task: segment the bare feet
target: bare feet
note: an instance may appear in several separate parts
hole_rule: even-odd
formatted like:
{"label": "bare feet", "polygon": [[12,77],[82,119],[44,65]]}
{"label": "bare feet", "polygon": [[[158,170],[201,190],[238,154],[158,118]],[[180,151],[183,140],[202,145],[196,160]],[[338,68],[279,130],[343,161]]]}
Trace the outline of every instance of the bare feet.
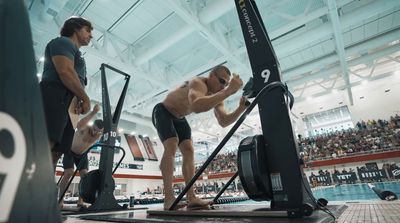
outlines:
{"label": "bare feet", "polygon": [[213,201],[200,199],[196,197],[197,198],[191,199],[190,199],[188,204],[187,207],[187,208],[191,209],[196,208],[194,209],[199,208],[208,208],[209,206],[209,205],[213,204]]}
{"label": "bare feet", "polygon": [[87,208],[90,206],[84,203],[77,203],[77,207],[82,208]]}
{"label": "bare feet", "polygon": [[[165,198],[164,201],[164,210],[169,210],[170,206],[171,207],[175,200],[175,198],[169,199]],[[186,202],[179,202],[174,209],[175,210],[177,210],[186,206],[187,205]]]}
{"label": "bare feet", "polygon": [[89,207],[91,205],[89,205],[83,201],[83,198],[79,197],[77,204],[77,207],[81,208],[85,208],[84,209]]}

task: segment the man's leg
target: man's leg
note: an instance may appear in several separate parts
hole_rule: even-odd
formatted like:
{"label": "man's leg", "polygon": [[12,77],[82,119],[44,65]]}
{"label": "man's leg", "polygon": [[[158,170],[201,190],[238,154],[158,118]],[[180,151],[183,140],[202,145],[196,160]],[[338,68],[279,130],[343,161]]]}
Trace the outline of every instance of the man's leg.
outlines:
{"label": "man's leg", "polygon": [[[88,174],[88,169],[82,169],[78,172],[80,173],[80,177],[81,179],[86,176],[87,172]],[[77,204],[78,207],[86,207],[84,203],[83,198],[79,196],[79,198]]]}
{"label": "man's leg", "polygon": [[[60,182],[59,187],[59,199],[61,198],[62,194],[66,189],[68,182],[73,175],[74,171],[74,169],[72,168],[67,168],[69,169],[64,169],[64,173]],[[63,198],[59,204],[60,207],[64,206],[63,205]]]}
{"label": "man's leg", "polygon": [[172,186],[173,177],[173,173],[175,165],[175,156],[178,144],[178,138],[176,137],[172,137],[167,139],[163,142],[164,147],[164,151],[160,164],[160,169],[162,174],[164,187],[164,196],[165,194],[164,203],[164,209],[168,209],[172,204],[174,202],[175,198]]}
{"label": "man's leg", "polygon": [[[174,166],[175,166],[175,156],[178,145],[179,139],[178,141],[177,133],[175,128],[174,121],[176,118],[172,116],[164,106],[160,103],[155,106],[153,110],[152,119],[153,123],[156,128],[161,141],[163,142],[164,152],[160,164],[160,169],[162,174],[164,187],[164,208],[165,210],[169,209],[172,204],[175,200],[174,192],[172,187]],[[178,209],[186,205],[180,202],[177,206]]]}
{"label": "man's leg", "polygon": [[[194,155],[194,151],[193,144],[191,139],[186,139],[179,144],[179,147],[182,154],[183,158],[182,170],[186,185],[187,184],[188,184],[195,174]],[[194,187],[192,186],[187,193],[188,207],[201,207],[206,206],[211,204],[211,202],[200,199],[196,197],[194,191]]]}
{"label": "man's leg", "polygon": [[54,171],[55,172],[58,161],[62,155],[63,153],[61,152],[51,151],[51,156],[53,165]]}
{"label": "man's leg", "polygon": [[63,150],[62,148],[64,145],[61,144],[66,142],[65,141],[64,136],[61,143],[57,143],[52,141],[49,141],[51,153],[51,159],[53,166],[53,170],[55,173],[57,165],[59,159],[60,159],[64,152],[64,148]]}
{"label": "man's leg", "polygon": [[[194,157],[194,149],[192,144],[192,140],[188,139],[189,140],[185,140],[179,144],[179,148],[182,154],[183,158],[182,171],[185,181],[187,185],[191,179],[194,175],[195,174]],[[187,193],[188,200],[194,199],[195,197],[194,190],[192,186]]]}
{"label": "man's leg", "polygon": [[[70,153],[71,151],[70,150],[75,132],[69,119],[68,117],[67,123],[64,129],[63,128],[62,137],[60,143],[52,147],[52,151],[51,152],[53,164],[55,170],[58,161],[62,155],[63,154],[68,156],[68,163],[67,168],[73,168],[73,161]],[[65,164],[64,167],[65,169]]]}
{"label": "man's leg", "polygon": [[51,157],[54,170],[55,172],[56,168],[56,167],[58,160],[61,156],[61,154],[56,154],[52,151],[54,146],[56,145],[56,143],[50,140],[49,142],[51,153]]}
{"label": "man's leg", "polygon": [[53,82],[48,82],[42,81],[40,84],[41,92],[42,94],[43,108],[45,115],[46,124],[49,141],[49,145],[51,150],[51,158],[53,163],[54,169],[58,160],[61,156],[64,151],[54,151],[54,148],[60,141],[63,137],[64,131],[67,125],[69,120],[68,111],[67,105],[71,102],[73,95],[71,94],[66,95],[67,89],[61,84]]}

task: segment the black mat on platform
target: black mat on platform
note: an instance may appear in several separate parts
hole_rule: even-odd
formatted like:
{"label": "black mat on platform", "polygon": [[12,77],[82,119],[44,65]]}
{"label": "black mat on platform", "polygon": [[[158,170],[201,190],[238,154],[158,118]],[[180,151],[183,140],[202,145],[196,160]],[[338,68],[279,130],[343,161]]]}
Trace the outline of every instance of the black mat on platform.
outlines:
{"label": "black mat on platform", "polygon": [[76,215],[92,213],[107,213],[114,212],[127,211],[142,210],[146,210],[149,208],[145,207],[138,207],[125,209],[115,210],[108,210],[100,211],[88,210],[84,208],[82,208],[75,206],[71,206],[73,207],[65,207],[61,209],[61,214],[64,215]]}
{"label": "black mat on platform", "polygon": [[[232,216],[234,212],[236,214],[239,212],[244,213],[251,209],[260,209],[255,205],[221,205],[216,207],[216,210],[207,210],[185,211],[187,210],[177,211],[183,214],[181,215],[171,215],[170,211],[166,211],[169,215],[150,215],[144,210],[122,212],[113,214],[97,215],[89,215],[79,217],[85,220],[92,220],[114,222],[188,222],[194,223],[213,222],[230,222],[234,223],[249,222],[258,222],[281,223],[323,223],[334,222],[333,218],[326,213],[319,210],[315,211],[310,217],[305,217],[297,219],[293,219],[272,217],[248,216],[246,217]],[[328,206],[329,210],[338,218],[348,206],[343,205],[331,205],[333,206]],[[220,211],[226,212],[218,217],[214,216],[210,216],[210,213]],[[196,212],[196,216],[191,216],[185,215],[185,212]]]}

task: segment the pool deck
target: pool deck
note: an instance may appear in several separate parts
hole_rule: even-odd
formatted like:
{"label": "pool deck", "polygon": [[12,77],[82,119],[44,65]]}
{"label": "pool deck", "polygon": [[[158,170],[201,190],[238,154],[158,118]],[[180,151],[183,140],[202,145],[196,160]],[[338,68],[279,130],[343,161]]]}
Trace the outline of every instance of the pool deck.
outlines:
{"label": "pool deck", "polygon": [[359,223],[363,222],[374,223],[400,223],[400,201],[373,201],[375,202],[367,201],[361,201],[357,202],[344,202],[348,207],[340,216],[337,222],[344,223]]}
{"label": "pool deck", "polygon": [[[400,201],[356,201],[342,202],[338,201],[336,202],[330,202],[330,204],[335,205],[346,205],[347,207],[340,215],[336,220],[336,222],[343,223],[360,223],[364,222],[369,223],[400,223]],[[100,221],[96,221],[79,219],[79,217],[85,215],[70,215],[64,223],[78,223],[85,222],[94,223]],[[140,210],[135,212],[134,216],[132,210],[132,218],[140,216],[140,213],[146,213],[146,210]],[[302,222],[307,219],[303,218],[302,220],[298,219]],[[283,222],[282,219],[278,222]],[[104,222],[111,222],[106,220]],[[292,221],[288,220],[293,223],[293,218]],[[179,220],[174,222],[180,222]],[[119,212],[117,212],[113,214],[116,214]],[[114,213],[107,213],[112,214]]]}

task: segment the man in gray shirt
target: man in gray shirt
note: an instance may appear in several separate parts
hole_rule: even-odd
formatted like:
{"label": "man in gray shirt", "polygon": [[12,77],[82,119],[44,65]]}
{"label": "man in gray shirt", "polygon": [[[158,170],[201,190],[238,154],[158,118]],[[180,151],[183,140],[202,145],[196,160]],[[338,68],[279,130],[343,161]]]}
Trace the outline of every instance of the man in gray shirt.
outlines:
{"label": "man in gray shirt", "polygon": [[86,82],[86,67],[84,59],[78,49],[82,46],[87,46],[92,38],[91,32],[93,28],[89,21],[81,17],[69,17],[65,22],[60,32],[61,36],[50,41],[46,46],[45,53],[44,69],[40,86],[42,94],[44,110],[53,162],[54,166],[63,153],[67,152],[71,147],[61,147],[57,146],[62,141],[67,141],[72,143],[72,134],[65,134],[74,130],[68,113],[68,109],[74,96],[79,100],[74,106],[77,114],[86,114],[90,109],[90,100],[84,89]]}

